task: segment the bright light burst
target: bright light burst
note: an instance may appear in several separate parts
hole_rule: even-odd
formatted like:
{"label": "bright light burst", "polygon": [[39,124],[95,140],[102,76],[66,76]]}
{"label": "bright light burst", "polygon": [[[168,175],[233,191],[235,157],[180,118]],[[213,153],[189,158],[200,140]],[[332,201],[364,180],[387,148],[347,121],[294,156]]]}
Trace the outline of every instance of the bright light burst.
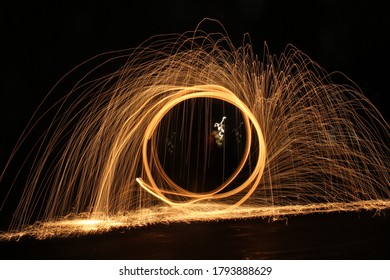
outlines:
{"label": "bright light burst", "polygon": [[[181,35],[168,35],[153,37],[138,48],[109,54],[111,58],[95,68],[76,84],[70,93],[50,110],[59,110],[35,152],[36,160],[10,227],[11,233],[2,236],[18,236],[28,233],[41,238],[56,235],[107,230],[113,227],[130,227],[159,222],[205,220],[263,216],[268,217],[305,213],[390,208],[388,124],[354,84],[343,77],[351,85],[340,85],[332,82],[332,78],[342,74],[329,74],[292,45],[280,56],[269,55],[266,49],[261,60],[254,54],[250,44],[235,48],[225,33],[208,34],[198,29]],[[100,70],[113,61],[126,61],[114,72],[96,79]],[[31,227],[33,217],[40,222]],[[73,100],[69,107],[68,100]]]}

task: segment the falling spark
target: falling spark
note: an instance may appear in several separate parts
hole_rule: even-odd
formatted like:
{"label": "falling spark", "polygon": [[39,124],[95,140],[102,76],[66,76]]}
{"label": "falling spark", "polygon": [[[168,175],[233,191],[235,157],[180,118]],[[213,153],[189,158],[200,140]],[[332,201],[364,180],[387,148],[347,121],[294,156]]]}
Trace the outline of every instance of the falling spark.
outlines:
{"label": "falling spark", "polygon": [[[2,238],[18,237],[28,234],[41,238],[53,236],[105,231],[117,227],[133,227],[161,222],[207,220],[253,217],[276,217],[284,215],[339,211],[380,210],[390,208],[389,151],[388,143],[389,125],[377,110],[352,82],[347,85],[333,84],[332,77],[342,74],[329,74],[292,45],[279,57],[270,55],[266,49],[262,60],[255,56],[249,43],[236,49],[224,33],[208,34],[198,29],[179,36],[171,35],[153,37],[137,48],[111,54],[110,59],[94,69],[74,86],[70,93],[51,109],[57,112],[40,145],[34,149],[36,160],[10,227],[10,231],[2,234]],[[112,61],[126,61],[117,71],[96,79],[90,78]],[[237,158],[231,171],[227,171],[232,155]],[[213,135],[218,148],[214,149],[208,135]],[[210,183],[213,176],[217,178],[218,184]],[[75,100],[68,106],[68,100]]]}

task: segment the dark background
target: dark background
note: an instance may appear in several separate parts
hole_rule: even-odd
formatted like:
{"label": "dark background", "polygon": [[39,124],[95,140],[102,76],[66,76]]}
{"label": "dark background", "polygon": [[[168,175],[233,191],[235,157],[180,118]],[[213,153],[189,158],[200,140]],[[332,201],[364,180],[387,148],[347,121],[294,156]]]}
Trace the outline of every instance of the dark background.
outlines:
{"label": "dark background", "polygon": [[[273,1],[269,0],[205,1],[127,1],[111,0],[103,3],[96,1],[78,1],[72,5],[69,1],[52,1],[44,4],[33,1],[26,3],[16,1],[12,4],[4,4],[0,11],[1,25],[0,100],[0,170],[2,170],[19,136],[36,108],[53,86],[65,73],[92,56],[109,51],[135,47],[151,36],[163,33],[180,33],[194,29],[203,18],[208,17],[217,19],[223,24],[236,46],[241,45],[243,33],[249,33],[256,53],[261,57],[265,40],[271,53],[280,54],[289,42],[293,44],[330,72],[339,70],[356,82],[365,94],[379,109],[388,121],[389,117],[388,107],[388,67],[390,43],[390,11],[385,1]],[[3,197],[19,165],[17,161],[0,183],[0,193]],[[22,150],[22,156],[28,151],[28,147]]]}

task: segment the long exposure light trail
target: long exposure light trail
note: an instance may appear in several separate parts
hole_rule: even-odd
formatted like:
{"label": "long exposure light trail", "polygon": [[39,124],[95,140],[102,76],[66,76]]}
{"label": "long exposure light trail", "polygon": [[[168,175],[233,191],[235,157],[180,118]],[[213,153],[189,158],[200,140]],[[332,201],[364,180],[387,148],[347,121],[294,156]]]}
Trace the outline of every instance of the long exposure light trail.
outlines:
{"label": "long exposure light trail", "polygon": [[[110,56],[78,81],[69,93],[38,118],[37,123],[53,112],[54,116],[47,130],[29,156],[35,160],[29,171],[25,189],[16,208],[9,231],[2,234],[0,238],[15,238],[28,234],[41,238],[53,236],[105,231],[117,227],[132,227],[162,222],[229,219],[251,217],[267,217],[271,219],[286,215],[339,211],[381,210],[390,208],[389,149],[389,126],[380,113],[355,85],[341,74],[329,74],[294,46],[288,46],[280,56],[269,55],[267,48],[260,61],[248,43],[236,48],[225,33],[207,33],[197,29],[181,35],[155,36],[137,48],[98,56],[82,65]],[[124,63],[112,73],[95,78],[112,61]],[[16,148],[21,146],[36,123],[32,123],[26,130]],[[332,77],[343,78],[346,82],[342,85],[333,83]]]}

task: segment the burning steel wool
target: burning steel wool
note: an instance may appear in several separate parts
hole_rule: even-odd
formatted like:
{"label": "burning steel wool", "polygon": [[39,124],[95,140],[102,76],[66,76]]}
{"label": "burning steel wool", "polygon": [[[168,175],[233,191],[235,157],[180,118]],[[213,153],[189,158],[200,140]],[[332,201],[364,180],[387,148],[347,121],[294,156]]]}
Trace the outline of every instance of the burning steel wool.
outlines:
{"label": "burning steel wool", "polygon": [[[9,231],[1,235],[5,239],[30,234],[40,238],[56,235],[79,234],[86,232],[108,230],[114,227],[129,227],[161,222],[207,220],[252,217],[274,217],[283,215],[338,211],[353,211],[390,208],[389,151],[389,125],[378,111],[353,83],[344,77],[348,84],[340,85],[332,82],[333,77],[342,74],[329,74],[304,54],[291,45],[279,56],[269,54],[267,48],[259,60],[248,43],[236,48],[225,33],[208,34],[199,29],[180,35],[155,36],[137,48],[102,55],[82,65],[109,57],[80,80],[66,96],[49,110],[57,112],[42,140],[44,144],[38,145],[30,156],[36,158]],[[96,78],[100,70],[113,61],[123,63],[113,73]]]}

